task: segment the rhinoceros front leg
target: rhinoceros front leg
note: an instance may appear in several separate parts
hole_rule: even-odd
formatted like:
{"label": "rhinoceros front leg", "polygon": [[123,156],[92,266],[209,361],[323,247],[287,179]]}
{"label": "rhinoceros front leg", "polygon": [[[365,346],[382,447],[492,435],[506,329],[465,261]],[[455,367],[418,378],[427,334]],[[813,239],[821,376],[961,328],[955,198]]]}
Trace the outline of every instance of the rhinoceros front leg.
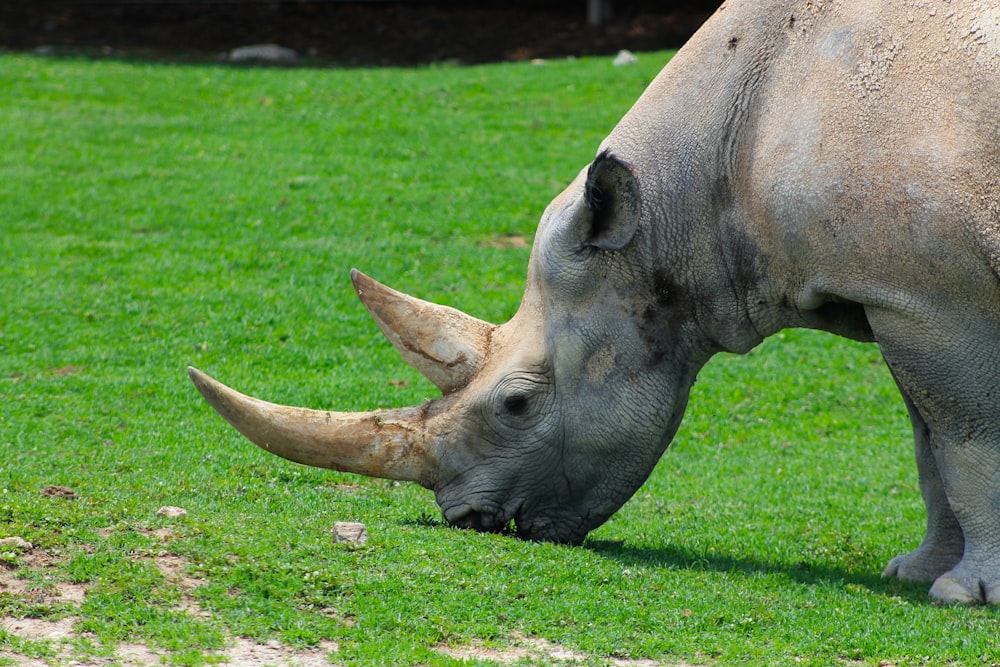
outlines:
{"label": "rhinoceros front leg", "polygon": [[955,438],[943,443],[935,452],[948,498],[965,535],[965,548],[961,560],[951,569],[937,578],[930,590],[931,597],[943,602],[1000,604],[1000,500],[997,487],[1000,483],[1000,447],[969,435],[966,439]]}
{"label": "rhinoceros front leg", "polygon": [[921,493],[926,506],[927,520],[925,536],[916,550],[893,558],[883,572],[883,577],[895,577],[907,581],[932,582],[959,563],[964,551],[964,534],[948,500],[931,444],[929,429],[905,391],[900,388],[913,426],[915,449]]}
{"label": "rhinoceros front leg", "polygon": [[[965,539],[960,560],[937,577],[929,592],[933,598],[946,603],[1000,603],[1000,409],[1000,324],[994,316],[960,304],[933,304],[933,309],[916,301],[910,311],[919,316],[921,306],[927,307],[926,318],[880,309],[865,310],[884,355],[918,422],[923,421],[928,445],[918,445],[922,486],[929,497],[928,511],[933,509],[936,535],[926,551],[914,557],[914,570],[925,569],[930,576],[933,550],[948,542],[947,533],[956,534],[939,496],[941,488]],[[921,456],[921,449],[930,448],[930,457]]]}

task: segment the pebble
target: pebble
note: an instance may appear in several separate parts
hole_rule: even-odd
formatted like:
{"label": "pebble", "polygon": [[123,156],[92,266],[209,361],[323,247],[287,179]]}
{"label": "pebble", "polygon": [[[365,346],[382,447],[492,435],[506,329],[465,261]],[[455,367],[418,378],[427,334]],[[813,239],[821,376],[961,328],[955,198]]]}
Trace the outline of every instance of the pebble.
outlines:
{"label": "pebble", "polygon": [[240,47],[230,50],[228,60],[235,63],[251,63],[255,62],[277,64],[297,64],[300,55],[292,49],[274,44],[259,44]]}
{"label": "pebble", "polygon": [[626,49],[622,49],[618,53],[613,61],[613,66],[623,66],[636,64],[638,62],[638,58],[630,51]]}
{"label": "pebble", "polygon": [[356,546],[362,546],[366,544],[368,538],[365,524],[357,522],[338,522],[334,525],[333,534],[335,543],[350,544]]}
{"label": "pebble", "polygon": [[188,512],[182,508],[174,506],[165,506],[158,509],[156,513],[159,516],[170,518],[178,518],[187,516]]}

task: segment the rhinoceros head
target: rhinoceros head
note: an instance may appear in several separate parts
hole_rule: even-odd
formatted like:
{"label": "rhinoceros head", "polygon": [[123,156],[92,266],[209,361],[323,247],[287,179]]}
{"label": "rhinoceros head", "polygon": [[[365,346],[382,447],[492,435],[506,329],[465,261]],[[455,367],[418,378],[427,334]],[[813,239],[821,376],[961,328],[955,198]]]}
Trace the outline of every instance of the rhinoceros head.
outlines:
{"label": "rhinoceros head", "polygon": [[337,413],[279,406],[245,396],[190,368],[191,378],[208,401],[245,436],[266,450],[304,464],[419,483],[434,491],[447,522],[484,531],[501,531],[514,523],[519,537],[576,543],[615,512],[645,480],[677,429],[697,367],[706,358],[685,315],[688,305],[653,261],[640,185],[631,166],[604,152],[547,208],[535,238],[522,305],[510,321],[497,327],[454,310],[396,292],[355,271],[351,274],[357,293],[381,329],[406,360],[442,390],[442,397],[419,407],[361,413]]}

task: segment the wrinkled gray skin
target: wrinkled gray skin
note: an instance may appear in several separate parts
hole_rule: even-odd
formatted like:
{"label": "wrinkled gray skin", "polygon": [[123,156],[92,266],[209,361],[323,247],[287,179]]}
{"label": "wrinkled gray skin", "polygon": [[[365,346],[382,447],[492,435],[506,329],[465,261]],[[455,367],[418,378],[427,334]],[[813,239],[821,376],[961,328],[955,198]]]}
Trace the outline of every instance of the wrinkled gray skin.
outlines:
{"label": "wrinkled gray skin", "polygon": [[[521,537],[577,543],[618,509],[644,481],[678,429],[695,374],[716,351],[745,352],[782,327],[809,327],[879,344],[905,399],[913,423],[920,483],[928,514],[926,537],[916,550],[891,560],[884,575],[933,583],[931,596],[950,602],[1000,603],[1000,14],[989,2],[736,0],[726,3],[673,59],[599,148],[599,156],[545,211],[535,240],[522,307],[511,321],[484,333],[482,358],[467,376],[438,384],[447,390],[403,427],[419,445],[422,464],[417,472],[364,471],[418,481],[433,490],[446,518],[455,525],[496,531],[513,521]],[[197,376],[195,381],[213,404],[212,388]]]}

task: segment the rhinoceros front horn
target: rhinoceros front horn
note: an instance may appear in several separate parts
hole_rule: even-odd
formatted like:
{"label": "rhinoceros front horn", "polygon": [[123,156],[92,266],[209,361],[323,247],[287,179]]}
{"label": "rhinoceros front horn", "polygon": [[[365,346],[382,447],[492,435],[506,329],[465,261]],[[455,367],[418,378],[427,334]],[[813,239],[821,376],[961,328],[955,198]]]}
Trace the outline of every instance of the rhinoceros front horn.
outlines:
{"label": "rhinoceros front horn", "polygon": [[330,412],[278,405],[244,395],[222,384],[195,368],[188,368],[192,381],[205,398],[229,423],[250,440],[268,452],[305,465],[403,481],[412,481],[433,489],[437,472],[436,460],[425,428],[423,412],[419,407],[359,413]]}
{"label": "rhinoceros front horn", "polygon": [[467,315],[456,309],[427,302],[388,288],[355,269],[351,273],[352,282],[359,297],[383,333],[406,361],[446,394],[466,385],[479,369],[488,349],[494,325]]}

